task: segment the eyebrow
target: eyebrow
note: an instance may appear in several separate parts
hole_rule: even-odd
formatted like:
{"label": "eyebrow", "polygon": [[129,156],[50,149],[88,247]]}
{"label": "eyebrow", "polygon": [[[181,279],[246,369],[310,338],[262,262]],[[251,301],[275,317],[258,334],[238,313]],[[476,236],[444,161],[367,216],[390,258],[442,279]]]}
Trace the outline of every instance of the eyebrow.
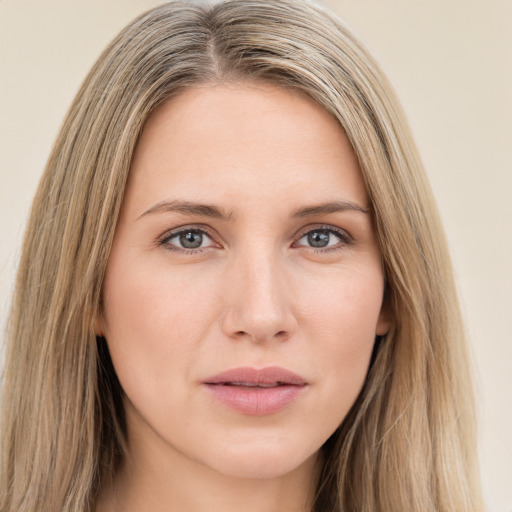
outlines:
{"label": "eyebrow", "polygon": [[191,216],[204,216],[217,219],[226,220],[230,219],[232,216],[232,212],[227,212],[217,206],[186,201],[178,200],[168,201],[164,200],[159,202],[152,206],[138,217],[139,219],[147,215],[158,213],[176,212]]}
{"label": "eyebrow", "polygon": [[316,205],[303,207],[294,212],[291,216],[293,218],[300,218],[312,216],[317,216],[346,211],[354,211],[366,214],[370,213],[370,208],[365,208],[355,203],[348,201],[334,201]]}
{"label": "eyebrow", "polygon": [[[214,205],[204,204],[194,202],[178,200],[167,201],[165,200],[159,202],[152,206],[138,217],[139,219],[147,215],[158,213],[162,213],[175,212],[191,216],[203,216],[223,220],[230,220],[233,216],[233,211],[228,212]],[[364,214],[368,214],[370,210],[350,201],[332,201],[318,205],[301,207],[290,215],[291,218],[300,218],[323,215],[346,211],[356,211]]]}

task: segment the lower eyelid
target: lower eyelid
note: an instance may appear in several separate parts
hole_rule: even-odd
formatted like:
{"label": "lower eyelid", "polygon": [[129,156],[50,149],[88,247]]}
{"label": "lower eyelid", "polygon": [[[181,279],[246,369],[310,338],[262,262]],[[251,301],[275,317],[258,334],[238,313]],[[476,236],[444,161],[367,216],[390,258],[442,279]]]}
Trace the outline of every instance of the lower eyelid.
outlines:
{"label": "lower eyelid", "polygon": [[[332,228],[333,227],[326,227],[321,226],[314,228],[310,229],[302,233],[296,240],[299,241],[310,233],[316,231],[323,231],[332,234],[340,239],[340,244],[347,245],[351,243],[352,239],[346,232]],[[323,248],[319,248],[311,247],[313,249],[322,250],[326,250],[330,248],[330,247],[335,248],[336,244],[332,246],[327,246]]]}
{"label": "lower eyelid", "polygon": [[[157,245],[163,246],[169,250],[174,250],[178,252],[182,252],[191,254],[195,252],[200,252],[205,249],[218,245],[213,236],[209,232],[204,229],[191,227],[168,232],[157,239]],[[303,232],[296,240],[293,245],[296,245],[299,241],[310,233],[316,231],[324,231],[330,233],[339,238],[339,242],[330,246],[320,247],[301,245],[298,247],[308,247],[318,252],[323,252],[340,248],[339,245],[344,246],[351,244],[353,240],[349,234],[341,230],[336,229],[332,227],[323,226],[319,226]],[[207,237],[210,241],[210,245],[193,249],[178,246],[170,243],[170,240],[182,234],[191,231],[197,232]]]}
{"label": "lower eyelid", "polygon": [[[216,243],[213,237],[210,233],[203,229],[195,228],[185,228],[166,233],[157,240],[157,244],[166,247],[167,249],[191,253],[200,251],[212,246]],[[201,234],[209,239],[211,244],[205,247],[199,247],[194,249],[190,249],[183,247],[170,243],[172,239],[181,235],[188,232],[196,232]]]}

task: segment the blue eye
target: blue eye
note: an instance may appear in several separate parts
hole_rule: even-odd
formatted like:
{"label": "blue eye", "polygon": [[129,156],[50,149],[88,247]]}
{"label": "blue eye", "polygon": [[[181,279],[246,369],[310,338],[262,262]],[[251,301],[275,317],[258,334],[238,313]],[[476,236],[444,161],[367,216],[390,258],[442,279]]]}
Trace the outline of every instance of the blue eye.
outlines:
{"label": "blue eye", "polygon": [[193,251],[199,249],[210,247],[215,245],[211,238],[205,231],[198,229],[186,229],[173,233],[161,241],[162,245],[165,245],[172,250]]}
{"label": "blue eye", "polygon": [[310,230],[306,233],[298,240],[297,244],[301,246],[308,246],[316,249],[333,248],[341,244],[344,245],[348,244],[350,240],[346,234],[331,228],[318,228]]}
{"label": "blue eye", "polygon": [[[168,250],[192,254],[196,252],[200,252],[204,249],[212,247],[218,247],[210,235],[205,230],[196,228],[187,228],[167,234],[162,238],[158,244],[163,246]],[[339,249],[351,243],[351,239],[349,235],[342,231],[331,227],[318,227],[320,228],[311,229],[303,234],[294,245],[296,246],[313,248],[319,251],[326,250],[334,250]]]}

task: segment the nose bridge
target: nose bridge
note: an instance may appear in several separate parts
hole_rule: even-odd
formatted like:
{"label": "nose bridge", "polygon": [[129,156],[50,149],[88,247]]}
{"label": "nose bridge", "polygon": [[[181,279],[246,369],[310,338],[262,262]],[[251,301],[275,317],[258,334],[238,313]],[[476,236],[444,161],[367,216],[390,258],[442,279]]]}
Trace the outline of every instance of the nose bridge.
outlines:
{"label": "nose bridge", "polygon": [[289,301],[289,292],[286,285],[286,274],[281,256],[277,250],[269,244],[255,244],[251,243],[238,253],[232,263],[230,279],[232,289],[227,293],[228,299],[226,316],[227,320],[227,329],[231,336],[246,336],[253,340],[259,342],[276,338],[283,338],[289,335],[293,329],[294,321]]}

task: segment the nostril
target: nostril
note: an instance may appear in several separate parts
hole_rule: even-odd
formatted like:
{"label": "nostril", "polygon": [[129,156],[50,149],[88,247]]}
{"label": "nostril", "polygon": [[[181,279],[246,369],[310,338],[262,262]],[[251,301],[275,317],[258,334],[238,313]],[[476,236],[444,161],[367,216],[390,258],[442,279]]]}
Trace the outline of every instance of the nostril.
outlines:
{"label": "nostril", "polygon": [[260,338],[260,337],[253,335],[246,331],[240,330],[234,333],[235,336],[240,338],[249,337],[255,340],[256,341],[264,341],[267,339],[272,339],[277,340],[275,339],[280,339],[282,340],[287,338],[289,334],[286,330],[282,330],[277,332],[272,336]]}

